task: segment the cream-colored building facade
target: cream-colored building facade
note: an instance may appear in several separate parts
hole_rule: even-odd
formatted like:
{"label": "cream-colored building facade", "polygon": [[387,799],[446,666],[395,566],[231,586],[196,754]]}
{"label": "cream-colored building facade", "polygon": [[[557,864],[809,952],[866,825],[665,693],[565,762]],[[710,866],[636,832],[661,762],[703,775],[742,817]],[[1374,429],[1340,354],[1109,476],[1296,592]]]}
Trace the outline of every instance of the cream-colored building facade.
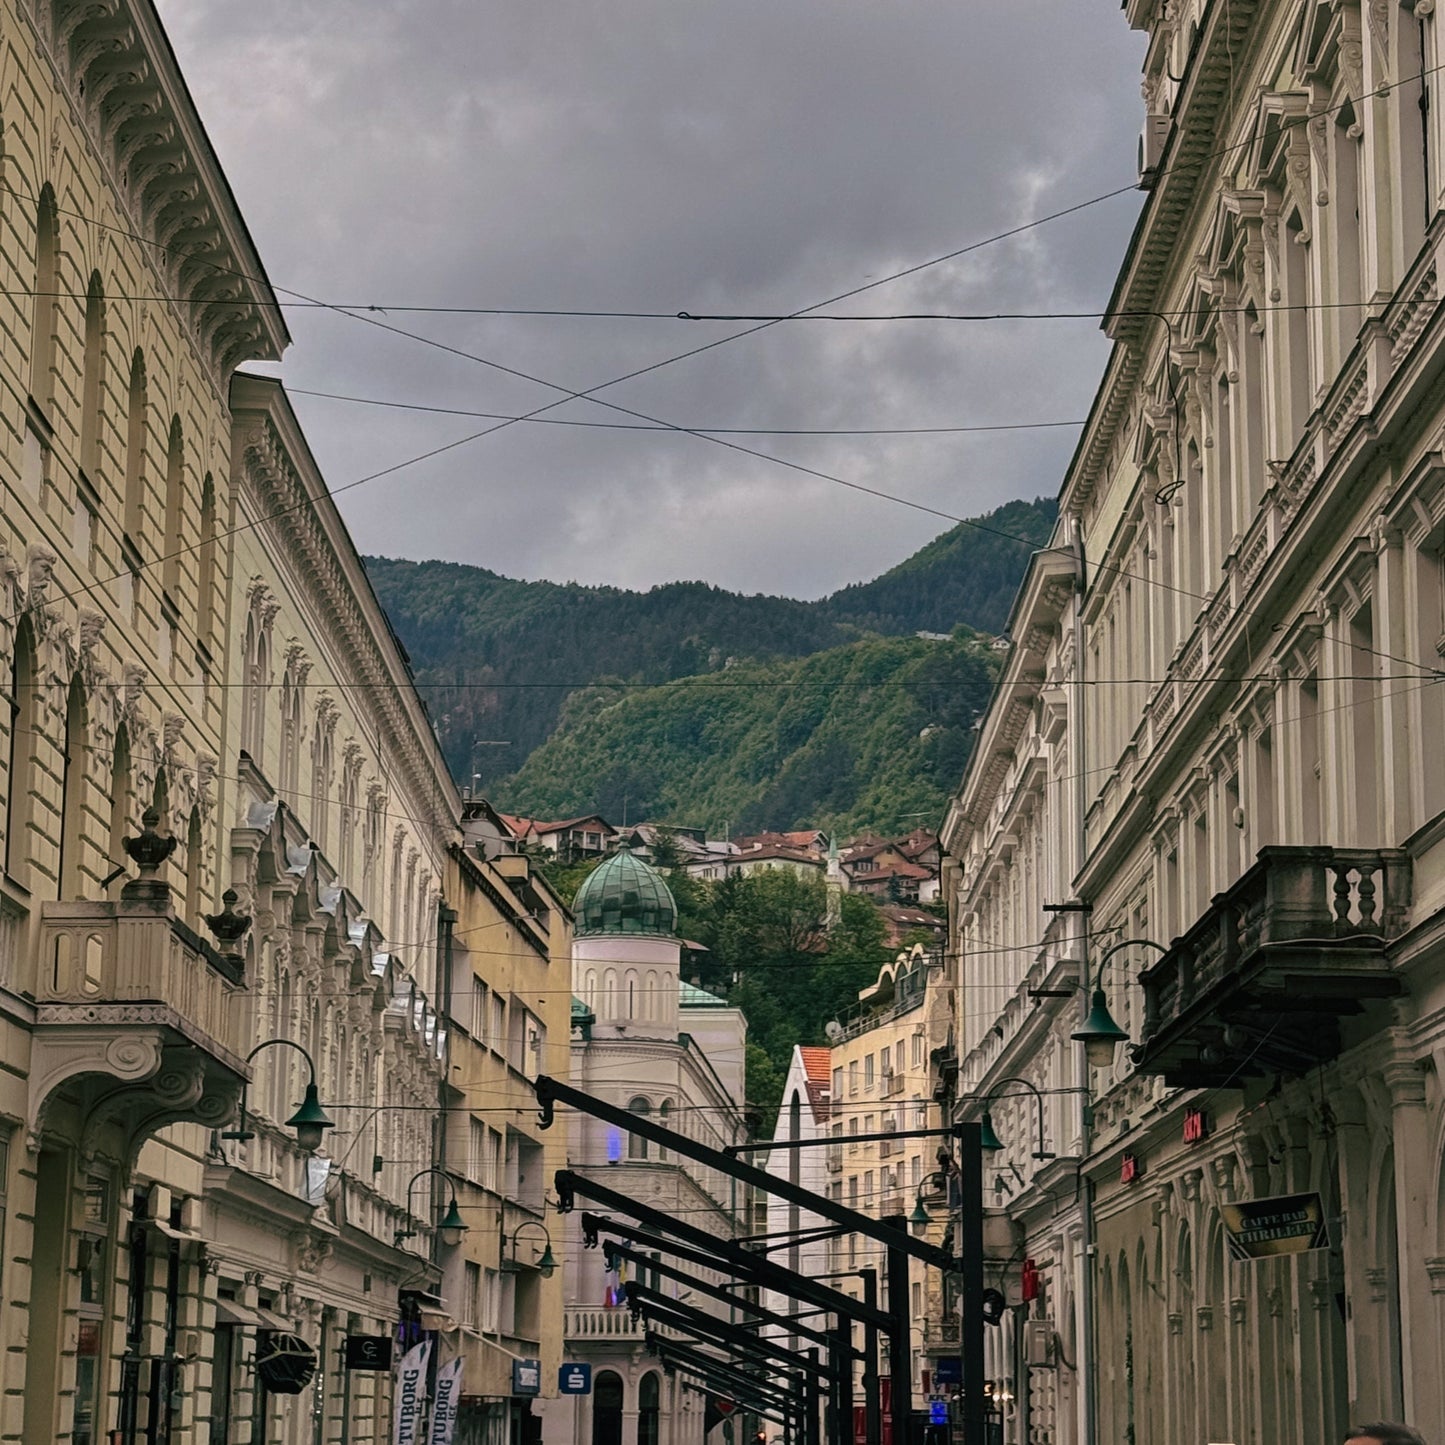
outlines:
{"label": "cream-colored building facade", "polygon": [[[853,1136],[946,1128],[949,1124],[934,1097],[932,1052],[946,1046],[953,1020],[951,979],[939,958],[917,945],[884,964],[876,981],[859,993],[861,1012],[855,1020],[841,1025],[844,1035],[831,1049],[831,1086],[825,1166],[829,1197],[872,1218],[910,1218],[919,1204],[930,1218],[925,1236],[938,1245],[951,1223],[940,1152],[952,1152],[947,1138],[853,1140]],[[943,1276],[918,1260],[909,1259],[910,1377],[915,1410],[934,1392],[934,1363],[940,1354],[957,1353],[956,1313],[945,1308]],[[878,1242],[850,1232],[830,1242],[826,1268],[841,1276],[835,1286],[855,1301],[866,1296],[856,1271],[875,1270],[878,1304],[888,1307],[886,1250]],[[880,1355],[880,1375],[891,1376],[893,1366],[885,1351]],[[854,1385],[855,1408],[863,1401],[860,1365]]]}
{"label": "cream-colored building facade", "polygon": [[[1113,354],[1062,491],[1059,530],[1033,561],[1012,614],[1004,676],[944,830],[945,888],[962,985],[958,1019],[961,1108],[974,1118],[1007,1077],[1025,1077],[990,1106],[1004,1152],[987,1167],[1016,1182],[1003,1206],[1021,1231],[1005,1323],[991,1336],[989,1368],[1011,1442],[1285,1445],[1344,1438],[1349,1419],[1406,1419],[1431,1439],[1445,1431],[1441,1361],[1445,1271],[1445,1125],[1439,1077],[1444,1010],[1440,652],[1445,588],[1444,338],[1439,300],[1442,125],[1440,20],[1424,2],[1129,3],[1126,20],[1146,33],[1143,209],[1110,304]],[[1297,1194],[1318,1197],[1325,1233],[1308,1252],[1241,1262],[1230,1250],[1225,1223],[1242,1205]],[[1086,975],[1131,1040],[1107,1067],[1087,1067],[1079,1043]],[[1019,1302],[1022,1260],[1037,1269],[1037,1297]]]}
{"label": "cream-colored building facade", "polygon": [[541,1131],[532,1082],[539,1073],[566,1079],[569,1073],[571,998],[571,919],[528,858],[479,841],[463,810],[467,844],[453,849],[447,893],[457,903],[450,962],[452,1017],[445,1167],[460,1179],[456,1193],[467,1230],[461,1247],[447,1259],[441,1290],[458,1325],[465,1359],[457,1445],[501,1445],[524,1438],[522,1422],[533,1410],[527,1397],[512,1397],[514,1361],[537,1361],[541,1398],[555,1397],[563,1328],[563,1234],[554,1211],[553,1177],[566,1161],[566,1135],[560,1130]]}
{"label": "cream-colored building facade", "polygon": [[[449,1248],[435,1229],[452,1192],[466,1187],[459,1081],[487,1090],[489,1074],[453,1070],[454,969],[520,994],[565,1049],[568,980],[551,994],[515,963],[516,938],[457,935],[498,889],[514,926],[535,931],[539,915],[501,863],[462,861],[461,806],[409,674],[279,383],[236,367],[279,358],[288,340],[277,306],[149,0],[0,0],[0,672],[6,699],[0,717],[0,1440],[173,1445],[379,1441],[391,1433],[391,1375],[341,1368],[346,1335],[390,1336],[400,1319],[435,1332],[441,1349],[467,1349],[464,1254],[498,1249],[505,1222],[477,1212],[475,1241]],[[288,1123],[312,1079],[331,1126],[308,1152]],[[281,1351],[311,1367],[309,1383],[287,1395],[257,1360]],[[566,965],[567,915],[537,884],[553,935],[537,970]],[[555,1359],[561,1320],[543,1310],[535,1351]],[[500,1194],[520,1197],[536,1184],[506,1175]],[[529,1093],[519,1069],[507,1098]]]}

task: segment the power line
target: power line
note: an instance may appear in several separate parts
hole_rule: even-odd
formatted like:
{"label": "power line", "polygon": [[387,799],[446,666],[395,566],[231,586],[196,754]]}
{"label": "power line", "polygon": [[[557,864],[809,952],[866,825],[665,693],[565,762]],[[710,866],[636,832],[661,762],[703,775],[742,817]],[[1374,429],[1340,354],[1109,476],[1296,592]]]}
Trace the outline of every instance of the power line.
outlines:
{"label": "power line", "polygon": [[[991,433],[1079,427],[1083,420],[1046,420],[1042,421],[951,426],[883,428],[813,428],[696,426],[685,430],[717,435],[844,436],[938,435]],[[674,432],[676,428],[645,423],[605,422],[547,417],[530,417],[354,396],[287,386],[288,395],[302,395],[361,405],[445,415],[509,421],[528,421],[537,425],[639,432]]]}

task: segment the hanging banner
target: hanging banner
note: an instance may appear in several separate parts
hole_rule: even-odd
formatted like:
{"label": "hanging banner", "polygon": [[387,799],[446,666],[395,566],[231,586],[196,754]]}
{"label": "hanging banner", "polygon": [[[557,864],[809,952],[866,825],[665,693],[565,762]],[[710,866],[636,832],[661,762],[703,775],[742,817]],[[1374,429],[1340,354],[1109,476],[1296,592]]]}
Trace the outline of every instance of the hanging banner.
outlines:
{"label": "hanging banner", "polygon": [[1329,1242],[1321,1196],[1316,1192],[1221,1204],[1220,1209],[1231,1254],[1237,1260],[1245,1261],[1328,1248]]}
{"label": "hanging banner", "polygon": [[456,1422],[461,1386],[463,1358],[459,1355],[438,1369],[436,1377],[428,1445],[452,1445]]}
{"label": "hanging banner", "polygon": [[394,1445],[416,1445],[426,1387],[426,1377],[432,1342],[428,1338],[413,1346],[402,1358],[397,1372]]}

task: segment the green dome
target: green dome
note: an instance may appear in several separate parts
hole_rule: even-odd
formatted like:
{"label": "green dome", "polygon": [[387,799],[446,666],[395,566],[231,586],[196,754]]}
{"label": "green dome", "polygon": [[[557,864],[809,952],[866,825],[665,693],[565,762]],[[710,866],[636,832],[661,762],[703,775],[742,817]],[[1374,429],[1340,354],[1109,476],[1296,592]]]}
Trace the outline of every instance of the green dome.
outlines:
{"label": "green dome", "polygon": [[674,937],[677,913],[675,901],[662,875],[645,861],[624,848],[605,861],[584,880],[572,904],[576,921],[575,936],[579,938],[607,935],[647,935],[665,937]]}

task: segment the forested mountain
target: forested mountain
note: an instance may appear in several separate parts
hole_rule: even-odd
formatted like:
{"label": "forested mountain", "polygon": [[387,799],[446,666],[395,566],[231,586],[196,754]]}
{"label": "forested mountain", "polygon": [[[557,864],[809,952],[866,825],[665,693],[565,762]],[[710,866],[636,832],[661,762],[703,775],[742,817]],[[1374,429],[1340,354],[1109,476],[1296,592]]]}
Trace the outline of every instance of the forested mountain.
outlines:
{"label": "forested mountain", "polygon": [[[1031,551],[1046,544],[1058,511],[1054,501],[1013,502],[978,520],[990,531],[963,522],[931,541],[911,557],[874,580],[843,588],[816,605],[828,616],[867,630],[891,635],[908,634],[920,630],[947,633],[960,622],[984,632],[998,633],[1003,627]],[[1010,541],[999,533],[1025,538],[1026,542]]]}
{"label": "forested mountain", "polygon": [[935,823],[967,760],[974,720],[987,703],[993,669],[987,642],[964,630],[954,639],[870,638],[796,660],[740,664],[723,672],[642,689],[599,684],[570,698],[556,732],[496,794],[506,807],[531,816],[564,817],[597,810],[616,820],[644,818],[735,832],[815,826],[844,834],[869,829],[906,831],[920,820]]}
{"label": "forested mountain", "polygon": [[[1006,616],[1031,548],[1045,542],[1057,509],[1052,501],[1014,502],[970,524],[961,523],[882,576],[813,603],[766,595],[746,596],[702,583],[673,583],[645,591],[513,580],[483,568],[451,563],[367,558],[372,583],[406,649],[454,774],[463,784],[475,779],[501,803],[520,808],[591,792],[617,815],[625,794],[630,817],[659,816],[657,801],[686,810],[719,808],[735,825],[781,826],[795,817],[867,820],[867,826],[891,827],[891,820],[867,812],[906,797],[931,798],[958,778],[883,788],[873,801],[841,778],[886,756],[889,776],[901,777],[899,757],[922,766],[960,769],[965,750],[952,722],[943,726],[951,741],[926,748],[893,746],[908,726],[928,727],[932,713],[903,710],[878,676],[864,690],[849,682],[855,713],[844,722],[842,708],[811,725],[824,678],[839,669],[915,665],[915,652],[869,652],[868,635],[910,638],[916,632],[950,633],[958,624],[996,631]],[[625,776],[629,763],[615,758],[606,777],[561,777],[568,758],[589,766],[602,755],[579,753],[578,724],[606,712],[609,731],[655,711],[700,720],[716,704],[719,731],[761,750],[730,778],[710,769],[711,783],[699,793],[680,773],[669,785]],[[745,721],[736,706],[744,696],[771,698],[776,735],[765,745],[760,715]],[[725,675],[739,690],[672,693],[653,685]],[[787,664],[834,653],[801,689]],[[565,712],[567,724],[549,754],[531,767],[530,756],[555,732]],[[611,712],[623,687],[639,694],[634,707]],[[675,754],[681,760],[699,750],[684,741]],[[808,745],[793,759],[790,738]],[[499,782],[518,773],[516,787]],[[970,692],[969,710],[983,704]]]}

